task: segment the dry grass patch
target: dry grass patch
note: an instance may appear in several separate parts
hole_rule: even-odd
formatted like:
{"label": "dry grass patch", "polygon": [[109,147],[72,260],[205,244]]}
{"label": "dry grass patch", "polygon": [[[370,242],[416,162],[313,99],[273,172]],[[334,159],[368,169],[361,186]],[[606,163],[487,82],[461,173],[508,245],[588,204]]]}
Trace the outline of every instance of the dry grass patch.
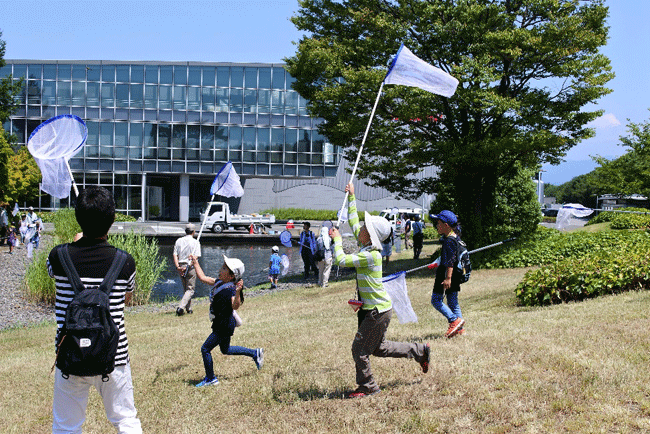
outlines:
{"label": "dry grass patch", "polygon": [[[577,303],[540,308],[517,307],[513,291],[526,269],[474,271],[470,282],[462,286],[460,298],[468,332],[460,338],[443,339],[447,321],[430,306],[432,276],[408,277],[409,292],[419,323],[400,325],[394,315],[387,338],[393,340],[431,342],[433,360],[429,374],[422,375],[418,364],[411,360],[370,358],[382,393],[359,401],[342,398],[354,388],[354,367],[350,350],[357,319],[345,302],[353,294],[354,282],[333,282],[329,288],[303,288],[247,299],[240,312],[245,324],[235,331],[232,344],[265,348],[266,363],[260,372],[250,359],[213,353],[216,373],[222,384],[198,390],[193,386],[204,376],[199,347],[210,332],[206,304],[197,305],[194,315],[176,317],[173,312],[127,314],[136,404],[146,433],[252,432],[273,433],[366,432],[431,433],[536,433],[559,432],[596,433],[638,433],[650,431],[649,371],[650,321],[648,314],[650,292],[634,292]],[[0,380],[3,411],[0,417],[4,433],[47,432],[50,426],[52,378],[48,375],[53,356],[54,324],[44,326],[0,332]],[[115,432],[105,418],[100,398],[92,392],[84,432],[101,433]]]}

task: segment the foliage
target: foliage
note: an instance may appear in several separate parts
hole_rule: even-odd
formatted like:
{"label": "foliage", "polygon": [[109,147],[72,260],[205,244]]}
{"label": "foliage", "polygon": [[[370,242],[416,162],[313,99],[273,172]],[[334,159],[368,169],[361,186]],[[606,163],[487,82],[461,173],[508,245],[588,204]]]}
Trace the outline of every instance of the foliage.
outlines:
{"label": "foliage", "polygon": [[46,303],[53,306],[55,302],[55,285],[54,281],[49,275],[47,269],[47,263],[50,247],[43,244],[38,249],[34,251],[34,255],[32,260],[26,268],[23,282],[23,286],[29,299]]}
{"label": "foliage", "polygon": [[544,195],[547,197],[557,197],[559,186],[549,183],[545,183],[544,186]]}
{"label": "foliage", "polygon": [[14,153],[6,137],[5,132],[0,121],[0,202],[8,202],[7,195],[9,180],[9,172],[10,168],[9,164],[10,160]]}
{"label": "foliage", "polygon": [[[41,212],[37,214],[41,220],[46,223],[54,223],[54,216],[57,212]],[[115,222],[132,222],[137,221],[135,217],[119,213],[115,213]],[[74,212],[74,208],[68,208],[70,209]],[[74,215],[71,216],[74,217]]]}
{"label": "foliage", "polygon": [[[22,90],[24,80],[21,79],[14,82],[11,76],[0,77],[0,124],[4,123],[17,109],[15,98]],[[6,64],[4,57],[6,50],[6,42],[0,38],[0,68],[4,67]],[[7,138],[7,134],[3,131],[3,135]],[[0,37],[2,36],[2,32],[0,30]]]}
{"label": "foliage", "polygon": [[[606,222],[611,222],[610,228],[615,229],[639,229],[650,228],[650,210],[643,208],[628,207],[620,212],[607,211],[601,212],[595,217],[589,220],[585,225],[591,225]],[[633,211],[646,213],[648,214],[641,214],[631,213],[627,211]]]}
{"label": "foliage", "polygon": [[[405,0],[397,2],[366,0],[304,0],[292,21],[298,29],[309,34],[299,41],[297,54],[286,60],[288,72],[297,79],[292,87],[307,99],[310,114],[325,119],[318,129],[335,145],[344,148],[347,160],[355,159],[379,87],[387,71],[387,62],[403,43],[422,59],[450,73],[461,81],[456,94],[448,99],[418,89],[401,86],[386,86],[378,106],[359,167],[360,177],[405,197],[416,197],[423,193],[440,193],[447,185],[449,198],[455,200],[457,213],[466,226],[466,239],[478,243],[489,238],[492,228],[499,223],[499,180],[511,177],[517,164],[523,169],[537,168],[540,162],[558,163],[567,150],[594,133],[584,126],[600,115],[601,111],[582,111],[583,107],[611,91],[604,86],[613,76],[608,59],[598,51],[607,41],[607,9],[602,1],[544,0],[469,2],[464,0],[442,1]],[[433,178],[415,178],[427,164],[439,167],[439,173]],[[540,218],[526,214],[534,221]]]}
{"label": "foliage", "polygon": [[54,225],[55,244],[66,243],[72,242],[77,233],[81,232],[81,228],[77,222],[75,215],[75,210],[72,208],[64,208],[53,213],[53,217],[52,221]]}
{"label": "foliage", "polygon": [[590,208],[597,208],[597,196],[610,192],[604,187],[600,181],[599,168],[596,168],[594,171],[575,177],[569,181],[558,186],[555,192],[556,201],[559,203],[578,203]]}
{"label": "foliage", "polygon": [[34,159],[25,146],[21,146],[18,151],[9,156],[8,182],[5,191],[5,200],[7,201],[20,203],[30,201],[37,197],[39,193],[39,185],[41,178],[41,173]]}
{"label": "foliage", "polygon": [[577,301],[602,295],[619,293],[624,291],[650,288],[650,234],[646,232],[620,232],[613,236],[607,236],[605,241],[599,237],[599,241],[577,255],[563,257],[539,269],[527,272],[521,283],[517,286],[516,294],[520,302],[525,305],[545,305],[573,301]]}
{"label": "foliage", "polygon": [[136,305],[145,304],[149,302],[153,287],[159,280],[166,268],[166,262],[159,253],[158,242],[155,238],[149,238],[139,233],[130,232],[132,233],[109,235],[108,239],[109,243],[131,254],[134,258],[136,265],[136,288],[133,294],[132,304]]}
{"label": "foliage", "polygon": [[[284,220],[303,221],[307,220],[316,221],[323,221],[327,220],[336,221],[338,217],[337,216],[338,210],[320,210],[297,208],[274,208],[261,211],[261,214],[273,214],[277,220]],[[364,213],[360,211],[359,217],[362,222],[364,219]],[[370,211],[369,214],[374,215],[379,215],[379,211]]]}

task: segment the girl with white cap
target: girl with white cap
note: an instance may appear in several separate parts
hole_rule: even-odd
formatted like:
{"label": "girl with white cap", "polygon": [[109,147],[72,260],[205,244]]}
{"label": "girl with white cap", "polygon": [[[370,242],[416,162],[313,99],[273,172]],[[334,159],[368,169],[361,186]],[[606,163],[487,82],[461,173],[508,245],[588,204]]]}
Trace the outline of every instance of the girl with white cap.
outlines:
{"label": "girl with white cap", "polygon": [[382,285],[382,270],[381,243],[389,237],[391,232],[391,225],[385,218],[365,213],[365,226],[360,226],[354,193],[354,187],[352,182],[345,187],[348,194],[348,222],[362,247],[358,254],[345,254],[342,247],[342,238],[336,227],[329,230],[335,245],[335,261],[339,266],[356,268],[357,294],[362,305],[358,312],[358,329],[352,345],[352,352],[356,368],[356,381],[359,387],[348,396],[352,398],[360,398],[379,393],[380,389],[374,378],[370,367],[369,356],[401,358],[412,358],[420,364],[423,373],[428,372],[430,357],[430,344],[393,342],[385,340],[385,334],[392,315],[392,301]]}

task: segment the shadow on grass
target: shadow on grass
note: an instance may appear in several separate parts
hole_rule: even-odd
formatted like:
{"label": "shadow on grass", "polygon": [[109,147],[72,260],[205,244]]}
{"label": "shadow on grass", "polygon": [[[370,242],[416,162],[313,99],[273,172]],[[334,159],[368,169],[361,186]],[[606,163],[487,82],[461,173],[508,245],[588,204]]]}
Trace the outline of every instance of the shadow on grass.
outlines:
{"label": "shadow on grass", "polygon": [[[337,388],[333,389],[325,389],[312,386],[311,387],[299,388],[295,389],[291,388],[273,388],[272,399],[277,402],[285,404],[300,401],[310,401],[322,399],[356,399],[349,396],[357,389],[346,388],[342,389]],[[381,385],[381,392],[376,396],[380,396],[399,387],[408,386],[421,383],[422,379],[417,379],[410,381],[398,380]]]}

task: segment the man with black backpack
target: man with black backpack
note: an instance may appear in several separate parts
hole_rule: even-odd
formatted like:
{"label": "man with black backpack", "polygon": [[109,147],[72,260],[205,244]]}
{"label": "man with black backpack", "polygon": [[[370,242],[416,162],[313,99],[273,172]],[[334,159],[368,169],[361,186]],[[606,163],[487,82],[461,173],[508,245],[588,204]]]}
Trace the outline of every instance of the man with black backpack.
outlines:
{"label": "man with black backpack", "polygon": [[56,341],[56,371],[53,396],[53,433],[80,433],[84,421],[90,386],[94,386],[102,398],[107,417],[120,433],[143,433],[135,408],[127,339],[124,322],[124,306],[130,301],[135,282],[135,262],[132,256],[114,247],[107,242],[107,234],[115,219],[115,205],[112,194],[103,187],[87,187],[77,198],[75,216],[83,232],[83,237],[73,243],[56,246],[49,254],[47,265],[50,276],[55,279],[57,332]]}

